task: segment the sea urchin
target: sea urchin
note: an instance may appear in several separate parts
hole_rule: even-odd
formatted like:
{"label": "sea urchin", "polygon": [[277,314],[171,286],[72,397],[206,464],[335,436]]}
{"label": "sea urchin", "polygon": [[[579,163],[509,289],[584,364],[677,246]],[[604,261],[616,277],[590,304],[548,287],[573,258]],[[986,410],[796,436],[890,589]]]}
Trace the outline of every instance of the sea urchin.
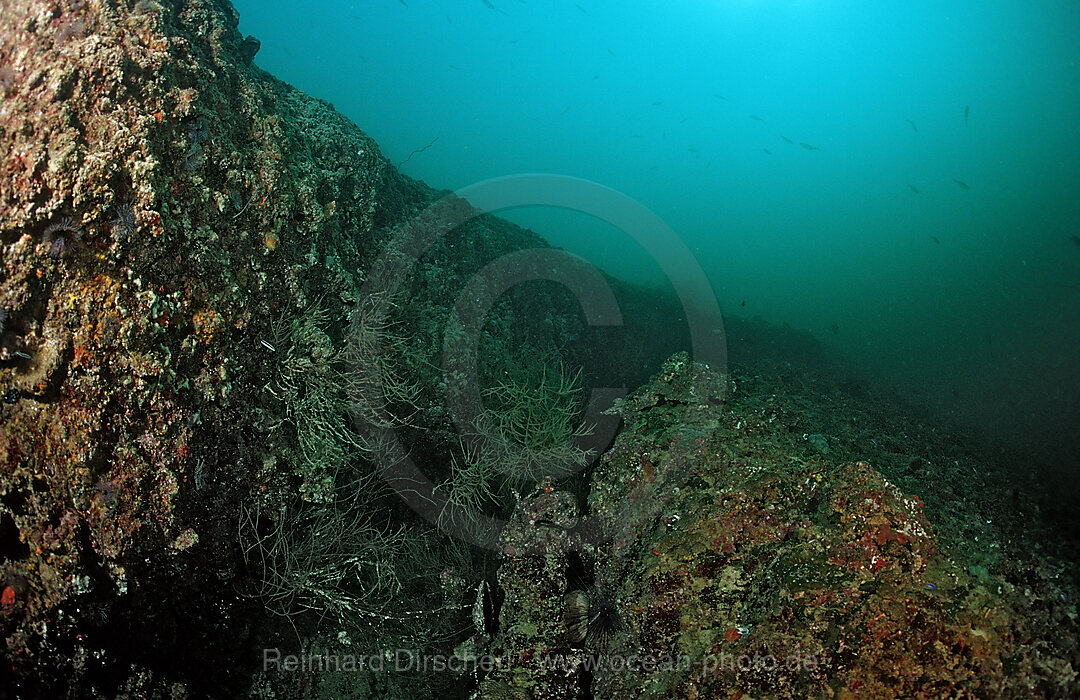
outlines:
{"label": "sea urchin", "polygon": [[597,647],[606,645],[621,628],[622,624],[616,601],[594,585],[585,590],[573,590],[566,594],[563,615],[567,641],[573,646],[582,646]]}
{"label": "sea urchin", "polygon": [[70,248],[74,245],[80,243],[84,233],[82,227],[66,217],[49,225],[44,231],[42,238],[43,242],[48,246],[48,254],[54,258],[60,258]]}

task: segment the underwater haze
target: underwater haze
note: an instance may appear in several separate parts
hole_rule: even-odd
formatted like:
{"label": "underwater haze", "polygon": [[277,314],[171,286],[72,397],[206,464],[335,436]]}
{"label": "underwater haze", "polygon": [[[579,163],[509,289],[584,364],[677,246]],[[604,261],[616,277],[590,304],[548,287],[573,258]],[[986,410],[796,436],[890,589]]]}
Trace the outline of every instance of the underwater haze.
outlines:
{"label": "underwater haze", "polygon": [[[297,2],[236,0],[242,32],[260,38],[259,66],[332,104],[375,138],[390,161],[436,188],[457,189],[486,179],[534,171],[579,177],[616,189],[654,211],[688,245],[711,280],[724,312],[804,329],[842,354],[851,368],[948,420],[981,429],[989,439],[1030,451],[1062,468],[1080,461],[1080,38],[1080,5],[1071,0],[869,3],[856,0],[688,0],[680,2],[593,0],[388,0]],[[657,265],[626,234],[581,213],[535,208],[503,213],[614,276],[649,285],[666,285]]]}

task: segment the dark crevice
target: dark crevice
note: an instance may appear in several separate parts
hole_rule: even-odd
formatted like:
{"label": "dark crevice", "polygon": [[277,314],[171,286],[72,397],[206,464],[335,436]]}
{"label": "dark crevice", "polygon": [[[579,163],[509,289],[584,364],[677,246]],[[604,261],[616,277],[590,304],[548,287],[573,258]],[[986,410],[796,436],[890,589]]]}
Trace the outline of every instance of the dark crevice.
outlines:
{"label": "dark crevice", "polygon": [[591,565],[587,565],[580,554],[573,551],[567,553],[566,584],[566,591],[582,590],[586,590],[592,587],[595,583],[594,576]]}
{"label": "dark crevice", "polygon": [[[29,555],[29,546],[21,540],[18,527],[10,513],[0,513],[0,560],[10,562],[21,560]],[[13,514],[25,509],[26,499],[19,490],[6,494],[3,498],[3,503]]]}

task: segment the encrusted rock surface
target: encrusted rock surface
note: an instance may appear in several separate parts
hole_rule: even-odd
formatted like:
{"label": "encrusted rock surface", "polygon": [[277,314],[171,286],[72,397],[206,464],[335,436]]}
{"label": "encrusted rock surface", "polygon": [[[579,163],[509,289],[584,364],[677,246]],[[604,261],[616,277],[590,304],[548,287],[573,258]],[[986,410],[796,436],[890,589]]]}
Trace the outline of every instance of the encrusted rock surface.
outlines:
{"label": "encrusted rock surface", "polygon": [[[356,275],[377,222],[376,196],[394,187],[375,144],[332,108],[264,75],[241,57],[236,12],[224,2],[11,1],[0,14],[0,236],[2,247],[0,385],[7,399],[0,410],[0,526],[5,594],[0,623],[9,664],[24,682],[110,688],[133,667],[128,686],[161,687],[152,670],[168,661],[174,668],[244,648],[243,635],[225,635],[241,607],[229,590],[236,572],[235,509],[252,484],[268,450],[254,444],[281,409],[260,399],[277,360],[262,340],[272,338],[272,324],[290,318],[318,297],[329,297],[330,312],[341,315],[362,282]],[[210,688],[227,672],[209,666],[202,675]]]}
{"label": "encrusted rock surface", "polygon": [[[865,461],[836,462],[804,451],[795,416],[784,411],[778,396],[763,403],[737,392],[724,403],[724,379],[679,354],[649,383],[620,404],[623,430],[592,477],[586,512],[574,511],[555,529],[546,511],[570,495],[545,488],[523,501],[505,534],[508,546],[499,581],[506,593],[500,634],[492,643],[504,664],[486,680],[481,697],[561,698],[918,697],[1067,697],[1078,688],[1076,610],[1063,589],[1038,593],[944,552],[918,496],[904,493]],[[573,644],[564,622],[566,591],[585,588],[613,603],[620,617],[609,638]],[[1042,567],[1035,561],[1013,561],[1009,569],[1030,575]],[[1071,587],[1069,581],[1047,577],[1041,585]],[[1034,600],[1047,613],[1031,615]]]}

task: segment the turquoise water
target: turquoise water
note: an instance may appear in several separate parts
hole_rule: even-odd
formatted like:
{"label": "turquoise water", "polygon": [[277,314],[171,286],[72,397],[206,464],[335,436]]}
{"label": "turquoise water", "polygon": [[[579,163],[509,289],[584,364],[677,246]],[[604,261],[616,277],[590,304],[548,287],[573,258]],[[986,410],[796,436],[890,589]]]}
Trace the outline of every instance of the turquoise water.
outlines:
{"label": "turquoise water", "polygon": [[[530,171],[571,175],[612,187],[650,208],[677,232],[709,276],[725,312],[803,328],[843,352],[851,365],[943,417],[982,428],[997,440],[1038,449],[1041,458],[1063,462],[1080,458],[1080,238],[1080,148],[1080,5],[1070,1],[914,2],[903,3],[758,1],[617,2],[610,0],[380,0],[308,3],[238,0],[242,30],[263,42],[255,63],[285,80],[332,103],[377,140],[389,160],[436,188],[457,189],[485,179]],[[628,236],[582,213],[532,207],[505,214],[614,275],[656,285],[660,270]]]}

